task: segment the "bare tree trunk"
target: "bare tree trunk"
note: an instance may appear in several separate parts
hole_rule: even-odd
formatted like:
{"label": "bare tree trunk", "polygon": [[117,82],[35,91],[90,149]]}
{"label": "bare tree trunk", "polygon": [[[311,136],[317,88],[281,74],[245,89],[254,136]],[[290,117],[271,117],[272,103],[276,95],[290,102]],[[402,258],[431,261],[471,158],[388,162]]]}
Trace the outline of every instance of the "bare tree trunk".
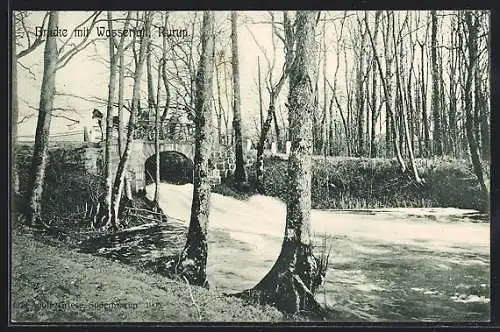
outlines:
{"label": "bare tree trunk", "polygon": [[489,193],[489,189],[486,184],[485,181],[479,156],[479,150],[476,133],[474,132],[473,119],[473,107],[474,107],[472,99],[473,81],[475,68],[478,64],[477,57],[478,59],[478,53],[477,40],[478,30],[477,21],[473,23],[472,16],[472,12],[467,10],[464,14],[467,28],[467,42],[468,56],[469,60],[468,65],[467,77],[464,91],[465,95],[465,101],[466,123],[465,123],[467,138],[469,145],[470,153],[474,171],[478,179],[479,185],[484,193]]}
{"label": "bare tree trunk", "polygon": [[[285,36],[285,49],[286,49],[284,70],[278,82],[274,85],[271,79],[270,96],[267,116],[262,129],[257,147],[256,176],[256,188],[259,193],[264,193],[263,182],[263,176],[264,168],[263,155],[265,142],[274,116],[275,116],[275,104],[277,99],[286,79],[288,76],[293,59],[293,49],[290,47],[293,42],[293,31],[291,22],[286,11],[283,13]],[[274,68],[270,68],[271,72]]]}
{"label": "bare tree trunk", "polygon": [[[381,78],[382,84],[386,86],[384,89],[385,106],[386,130],[386,157],[390,157],[394,154],[394,150],[393,146],[397,143],[395,141],[394,143],[393,132],[395,130],[394,125],[393,117],[390,110],[392,102],[392,86],[391,63],[391,59],[389,53],[390,47],[390,39],[389,35],[390,27],[391,22],[389,17],[390,13],[388,12],[386,13],[387,21],[387,25],[386,30],[384,36],[384,50],[386,70],[385,75],[385,80],[381,73],[379,73]],[[374,42],[373,37],[370,41]],[[385,93],[386,89],[388,93]]]}
{"label": "bare tree trunk", "polygon": [[[401,127],[403,128],[404,134],[403,141],[405,138],[408,152],[410,160],[410,163],[415,181],[419,184],[426,182],[419,176],[415,161],[414,153],[413,151],[407,117],[406,110],[401,107]],[[400,60],[398,57],[397,52],[395,52],[396,72],[396,80],[397,92],[396,92],[399,96],[400,103],[402,104],[403,97],[401,77],[401,70],[400,72],[401,64]],[[395,34],[393,29],[394,41],[396,42]]]}
{"label": "bare tree trunk", "polygon": [[457,36],[458,23],[456,26],[454,20],[452,24],[450,36],[452,50],[450,50],[449,67],[449,96],[450,100],[448,117],[450,125],[450,130],[449,134],[451,142],[451,149],[453,157],[458,157],[458,135],[457,112],[457,103],[458,103],[456,75],[457,65],[459,56],[459,52],[453,48],[458,46],[456,40]]}
{"label": "bare tree trunk", "polygon": [[[374,41],[368,26],[367,20],[364,21],[366,25],[368,34],[370,39],[373,51],[377,64],[386,101],[386,111],[390,120],[391,124],[392,139],[395,152],[396,156],[402,172],[406,172],[406,166],[399,149],[399,142],[395,125],[395,120],[391,105],[391,91],[392,87],[390,87],[391,80],[392,74],[391,72],[392,60],[388,55],[388,45],[387,41],[385,46],[386,52],[386,77],[384,78],[381,64],[377,54],[377,50],[374,46]],[[387,40],[389,40],[388,36],[390,29],[389,31],[390,20],[388,19]],[[387,136],[390,133],[386,133]]]}
{"label": "bare tree trunk", "polygon": [[260,61],[260,57],[258,57],[258,86],[259,100],[260,128],[261,133],[263,130],[264,122],[263,107],[262,88],[261,72]]}
{"label": "bare tree trunk", "polygon": [[192,284],[209,287],[206,277],[207,249],[207,237],[209,217],[210,195],[210,185],[208,177],[208,160],[211,152],[212,132],[210,125],[213,110],[211,102],[213,78],[214,52],[215,45],[214,34],[214,27],[215,21],[213,12],[206,11],[203,15],[203,24],[201,34],[201,53],[196,83],[196,96],[195,100],[196,118],[196,132],[194,166],[194,183],[190,222],[186,245],[176,266],[177,271]]}
{"label": "bare tree trunk", "polygon": [[[413,96],[414,91],[412,87],[416,86],[413,82],[413,76],[416,82],[415,63],[415,56],[416,42],[413,37],[413,24],[408,23],[408,20],[406,25],[408,30],[411,51],[410,64],[410,68],[408,72],[408,80],[406,86],[406,90],[408,114],[409,131],[411,140],[410,143],[411,148],[415,156],[415,129],[417,121],[416,120],[416,110],[418,110],[417,102],[418,95]],[[408,14],[409,20],[411,23],[411,16]]]}
{"label": "bare tree trunk", "polygon": [[[377,80],[376,61],[373,55],[372,70],[372,114],[371,120],[372,124],[371,129],[371,142],[370,157],[375,158],[377,155],[376,132],[375,130],[378,118],[377,101],[377,90],[378,92]],[[379,27],[379,23],[381,11],[377,11],[375,14],[375,18],[374,43],[374,48],[377,49],[377,42]]]}
{"label": "bare tree trunk", "polygon": [[[52,113],[54,105],[56,68],[58,59],[57,40],[57,36],[48,36],[45,43],[44,58],[44,68],[41,89],[37,124],[32,162],[31,167],[31,178],[29,195],[27,210],[27,223],[33,226],[41,226],[43,222],[41,214],[42,207],[41,205],[45,175],[46,165],[47,167],[48,151],[49,135]],[[57,29],[58,23],[58,11],[51,11],[49,15],[48,29],[53,30]]]}
{"label": "bare tree trunk", "polygon": [[[124,52],[121,52],[119,57],[118,92],[118,148],[119,158],[121,158],[123,152],[124,142],[123,124],[124,122],[123,114],[124,96],[124,76],[125,72],[124,57]],[[133,199],[132,194],[131,185],[128,172],[125,175],[125,193],[126,197],[129,201]]]}
{"label": "bare tree trunk", "polygon": [[[18,84],[18,72],[17,68],[19,59],[35,51],[40,45],[44,44],[44,40],[42,35],[38,35],[35,40],[30,42],[29,38],[25,49],[17,53],[17,35],[18,19],[22,27],[25,25],[24,18],[19,11],[17,12],[12,12],[11,41],[11,86],[11,101],[10,133],[11,151],[11,177],[10,181],[11,189],[11,204],[12,210],[16,209],[17,199],[20,193],[19,190],[19,171],[17,163],[17,155],[16,151],[19,115]],[[40,27],[45,28],[45,21],[49,14],[48,11],[44,17]],[[22,35],[21,38],[26,37]]]}
{"label": "bare tree trunk", "polygon": [[[358,48],[359,55],[356,79],[356,96],[357,118],[357,132],[358,142],[357,153],[360,157],[365,155],[365,125],[366,127],[365,118],[365,95],[364,91],[365,71],[364,65],[365,59],[365,52],[364,47],[366,39],[366,30],[362,32],[362,26],[359,22],[359,27],[361,36],[360,45],[359,50]],[[367,18],[368,12],[365,11],[365,21]],[[365,24],[365,29],[367,26]]]}
{"label": "bare tree trunk", "polygon": [[433,154],[438,156],[442,156],[443,154],[442,133],[439,104],[440,99],[439,92],[439,71],[437,59],[437,27],[438,23],[436,11],[431,11],[431,55],[432,77],[432,96],[433,122],[434,126],[433,131]]}
{"label": "bare tree trunk", "polygon": [[[136,123],[136,117],[139,110],[139,101],[140,85],[146,53],[147,47],[149,43],[149,34],[145,33],[141,38],[140,47],[137,65],[135,69],[131,113],[127,130],[126,142],[123,153],[118,165],[112,190],[112,203],[113,211],[112,215],[105,227],[111,227],[114,231],[120,227],[119,216],[119,210],[126,167],[130,156],[130,150],[133,139],[133,135]],[[150,31],[151,17],[151,13],[146,12],[144,14],[146,31]]]}
{"label": "bare tree trunk", "polygon": [[[478,54],[474,74],[475,111],[476,116],[477,115],[476,129],[480,144],[480,154],[483,160],[490,160],[490,152],[489,127],[487,119],[488,117],[487,113],[488,103],[485,94],[483,91],[482,77],[483,75],[487,77],[490,73],[481,72],[480,61],[480,57]],[[476,25],[479,34],[480,23],[479,18],[479,12],[475,18],[474,24]],[[488,87],[483,90],[488,92]],[[477,40],[475,43],[479,44]]]}
{"label": "bare tree trunk", "polygon": [[329,114],[328,129],[327,138],[328,142],[327,149],[327,154],[332,157],[333,153],[333,152],[336,147],[335,141],[336,133],[334,114],[334,110],[333,105],[334,101],[334,97],[333,95],[330,99],[329,109],[328,110]]}
{"label": "bare tree trunk", "polygon": [[[108,38],[108,43],[110,62],[109,72],[108,95],[106,118],[106,123],[104,155],[104,172],[103,176],[104,184],[104,196],[100,203],[100,210],[98,215],[98,219],[99,226],[103,221],[107,221],[111,220],[112,214],[111,208],[112,204],[112,163],[111,148],[113,132],[113,104],[115,95],[117,62],[113,37],[111,34]],[[107,14],[108,28],[111,32],[113,29],[113,23],[112,12],[109,10]]]}
{"label": "bare tree trunk", "polygon": [[415,103],[415,112],[414,116],[415,126],[414,130],[416,131],[417,140],[418,144],[418,152],[417,156],[422,156],[423,147],[422,128],[422,121],[420,121],[419,114],[420,114],[421,106],[420,84],[419,80],[420,80],[416,73],[415,74],[415,84],[413,88],[414,88]]}
{"label": "bare tree trunk", "polygon": [[161,78],[162,67],[164,63],[161,58],[158,64],[157,79],[157,90],[156,94],[157,98],[154,106],[155,108],[155,131],[154,135],[155,151],[155,183],[154,206],[154,210],[159,212],[160,208],[159,204],[160,188],[160,139],[159,135],[160,131],[160,106],[159,99],[160,101]]}
{"label": "bare tree trunk", "polygon": [[427,157],[431,151],[429,123],[427,112],[427,90],[426,88],[427,84],[425,72],[424,57],[425,52],[424,51],[425,43],[420,44],[421,50],[421,95],[422,115],[423,129],[424,143],[424,147],[422,155],[425,157]]}
{"label": "bare tree trunk", "polygon": [[148,119],[147,123],[146,128],[150,126],[149,118],[150,120],[150,116],[155,110],[155,99],[153,78],[152,74],[151,51],[151,43],[148,43],[146,54],[146,59],[147,81],[147,89],[148,111]]}
{"label": "bare tree trunk", "polygon": [[[170,105],[170,101],[171,97],[170,90],[168,83],[166,67],[167,57],[167,41],[168,35],[163,33],[162,40],[162,70],[161,74],[164,87],[166,95],[166,99],[163,113],[162,113],[160,121],[161,131],[165,137],[164,132],[165,121],[168,111]],[[164,22],[164,27],[166,31],[168,27],[169,12],[165,10],[164,15],[165,13]]]}
{"label": "bare tree trunk", "polygon": [[[170,95],[167,77],[166,67],[167,57],[167,34],[163,34],[162,41],[162,57],[159,63],[158,71],[157,92],[157,98],[155,108],[155,166],[155,186],[154,207],[156,210],[160,210],[159,203],[159,199],[160,193],[159,189],[160,181],[160,168],[161,164],[160,153],[160,131],[164,124],[164,121],[166,117],[170,102]],[[163,81],[163,83],[166,95],[166,102],[162,116],[160,118],[160,81]],[[165,31],[167,28],[169,13],[165,11],[164,25]]]}
{"label": "bare tree trunk", "polygon": [[218,111],[216,115],[217,117],[217,123],[218,139],[218,143],[220,144],[224,143],[222,141],[222,119],[224,111],[223,108],[221,95],[220,80],[219,69],[217,65],[215,63],[216,79],[217,92],[218,102]]}
{"label": "bare tree trunk", "polygon": [[[113,138],[113,131],[114,127],[113,122],[113,110],[116,85],[116,77],[119,57],[123,53],[124,37],[122,36],[115,52],[115,36],[110,35],[108,39],[108,44],[110,60],[108,95],[106,118],[106,132],[104,152],[104,173],[103,177],[104,187],[104,195],[100,201],[100,205],[96,217],[97,220],[93,223],[93,226],[102,225],[106,220],[106,226],[112,220],[112,198],[113,194],[112,165],[111,147]],[[109,10],[107,14],[108,28],[113,31],[113,21],[112,12]],[[128,12],[125,27],[127,28],[131,12]],[[131,195],[131,191],[127,190],[127,196]],[[121,148],[119,143],[118,149],[121,154]],[[121,136],[119,132],[117,136]]]}
{"label": "bare tree trunk", "polygon": [[[348,130],[346,120],[343,113],[342,109],[337,97],[337,79],[340,62],[340,47],[343,34],[344,26],[347,14],[345,11],[343,18],[341,22],[341,28],[340,33],[338,37],[336,45],[337,45],[336,52],[336,68],[334,74],[334,85],[330,87],[332,91],[332,99],[330,103],[330,130],[329,134],[330,148],[329,154],[332,155],[333,153],[332,149],[334,145],[334,134],[332,130],[332,121],[334,117],[333,114],[333,100],[335,102],[340,114],[346,137],[346,141],[348,141]],[[347,144],[348,149],[350,144]],[[349,154],[349,148],[348,151]]]}
{"label": "bare tree trunk", "polygon": [[321,127],[322,133],[322,154],[326,157],[328,153],[329,149],[329,137],[328,133],[329,129],[329,124],[331,123],[331,119],[329,117],[328,103],[327,82],[327,67],[326,44],[326,23],[324,23],[322,30],[322,43],[323,51],[322,62],[323,96],[323,115]]}
{"label": "bare tree trunk", "polygon": [[310,220],[311,200],[312,128],[312,116],[315,92],[313,83],[317,74],[314,47],[316,13],[309,11],[299,11],[296,15],[297,38],[296,57],[291,71],[289,97],[289,131],[292,144],[288,169],[289,187],[288,191],[286,225],[284,238],[280,255],[271,270],[253,289],[245,291],[242,295],[253,297],[276,306],[286,312],[297,313],[302,310],[320,310],[319,305],[314,298],[314,293],[325,274],[324,265],[313,255],[312,244],[312,236]]}
{"label": "bare tree trunk", "polygon": [[230,124],[229,120],[231,108],[230,93],[230,91],[228,87],[228,76],[229,76],[226,64],[224,62],[223,66],[224,80],[224,87],[225,89],[227,109],[224,115],[225,133],[226,139],[224,143],[229,146],[230,145],[232,140],[231,137],[232,130],[230,128]]}
{"label": "bare tree trunk", "polygon": [[244,163],[243,146],[241,128],[241,109],[240,86],[239,63],[238,43],[237,12],[232,10],[231,15],[231,33],[232,55],[233,83],[233,125],[235,136],[235,149],[236,165],[234,177],[235,182],[237,185],[241,185],[247,181],[247,176]]}
{"label": "bare tree trunk", "polygon": [[275,133],[276,137],[276,144],[278,151],[280,148],[280,142],[281,140],[280,135],[280,131],[279,124],[277,118],[276,111],[274,108],[273,116]]}
{"label": "bare tree trunk", "polygon": [[124,120],[123,116],[124,102],[124,76],[125,72],[124,59],[124,54],[122,53],[119,57],[119,63],[118,86],[118,101],[117,105],[118,115],[118,153],[120,158],[122,154],[124,142],[123,131]]}
{"label": "bare tree trunk", "polygon": [[[439,104],[441,131],[441,136],[442,154],[444,155],[449,154],[449,135],[446,133],[449,133],[449,127],[447,121],[447,107],[449,104],[449,100],[445,94],[444,82],[443,65],[443,57],[442,52],[438,52],[438,58],[437,56],[438,61],[439,75],[439,95],[440,97]],[[443,37],[442,38],[441,43],[444,44]]]}
{"label": "bare tree trunk", "polygon": [[[156,212],[159,208],[159,196],[160,174],[160,156],[159,133],[159,119],[160,121],[159,109],[154,92],[151,56],[152,49],[151,48],[151,41],[148,41],[146,56],[147,83],[148,99],[148,120],[147,127],[149,127],[150,123],[149,121],[150,117],[149,115],[154,111],[155,115],[154,128],[154,137],[153,137],[155,149],[155,179],[154,177],[155,188],[153,208]],[[161,63],[158,68],[157,87],[157,95],[159,100],[159,94]]]}
{"label": "bare tree trunk", "polygon": [[273,114],[275,105],[275,101],[276,97],[271,93],[270,98],[270,103],[268,109],[267,116],[263,126],[257,146],[256,179],[257,183],[256,187],[258,192],[264,194],[263,181],[263,172],[264,170],[263,155],[265,143],[269,130],[271,127],[271,123],[273,118]]}

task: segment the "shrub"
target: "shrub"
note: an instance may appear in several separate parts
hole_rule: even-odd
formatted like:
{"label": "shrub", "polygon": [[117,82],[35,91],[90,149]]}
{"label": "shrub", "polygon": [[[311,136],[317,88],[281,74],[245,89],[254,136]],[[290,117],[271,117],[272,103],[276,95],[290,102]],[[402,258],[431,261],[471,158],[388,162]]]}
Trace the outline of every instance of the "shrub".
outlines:
{"label": "shrub", "polygon": [[[42,198],[42,218],[53,218],[57,216],[62,218],[83,209],[84,209],[86,202],[89,206],[96,203],[100,194],[100,176],[88,173],[79,159],[82,155],[79,149],[74,150],[60,149],[50,149],[44,184],[44,190]],[[30,168],[33,150],[32,146],[18,146],[14,151],[17,155],[16,159],[19,178],[20,193],[22,198],[27,199],[31,172]],[[21,201],[18,211],[22,212],[23,206]]]}

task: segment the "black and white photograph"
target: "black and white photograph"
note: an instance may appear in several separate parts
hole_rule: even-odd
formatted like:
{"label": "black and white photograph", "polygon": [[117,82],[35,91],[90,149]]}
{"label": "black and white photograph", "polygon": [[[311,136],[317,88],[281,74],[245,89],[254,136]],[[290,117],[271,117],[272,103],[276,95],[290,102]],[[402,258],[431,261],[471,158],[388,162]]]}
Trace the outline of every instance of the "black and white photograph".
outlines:
{"label": "black and white photograph", "polygon": [[166,323],[346,323],[488,323],[491,318],[490,301],[491,35],[489,10],[161,10],[11,11],[10,38],[10,122],[9,324]]}

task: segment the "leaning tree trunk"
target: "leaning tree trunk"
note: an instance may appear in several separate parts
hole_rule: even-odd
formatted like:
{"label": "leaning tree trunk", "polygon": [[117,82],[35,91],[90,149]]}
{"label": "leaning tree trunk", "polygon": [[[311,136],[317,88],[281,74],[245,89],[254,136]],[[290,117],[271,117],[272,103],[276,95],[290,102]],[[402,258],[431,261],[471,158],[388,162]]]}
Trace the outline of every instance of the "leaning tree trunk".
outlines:
{"label": "leaning tree trunk", "polygon": [[[159,62],[157,82],[157,98],[155,108],[155,133],[154,137],[155,143],[155,184],[154,205],[154,209],[159,212],[160,208],[159,204],[160,188],[160,140],[160,129],[163,123],[163,116],[160,117],[160,97],[161,81],[163,81],[166,95],[166,104],[164,114],[166,115],[170,100],[168,83],[166,71],[167,36],[167,34],[163,34],[162,43],[162,57]],[[167,29],[167,26],[169,14],[165,12],[164,28]]]}
{"label": "leaning tree trunk", "polygon": [[290,73],[289,106],[289,131],[291,143],[291,152],[288,166],[289,192],[287,203],[286,227],[281,252],[275,264],[270,271],[253,289],[243,292],[240,296],[255,298],[261,301],[272,304],[284,311],[294,313],[304,310],[320,310],[319,304],[314,300],[314,292],[320,284],[324,272],[317,258],[313,255],[312,234],[310,221],[311,201],[312,145],[312,118],[315,92],[314,87],[315,78],[317,74],[316,61],[317,54],[314,50],[314,44],[316,12],[308,11],[299,11],[296,16],[297,38],[296,57]]}
{"label": "leaning tree trunk", "polygon": [[256,188],[258,192],[264,194],[263,176],[264,172],[264,149],[267,135],[271,127],[273,116],[273,112],[275,112],[275,103],[276,97],[271,91],[270,97],[270,101],[268,109],[267,116],[262,128],[257,146],[256,171]]}
{"label": "leaning tree trunk", "polygon": [[208,174],[209,170],[208,161],[211,152],[212,138],[211,120],[213,115],[213,107],[211,102],[212,94],[214,55],[215,44],[214,35],[214,13],[206,11],[203,16],[203,24],[201,34],[201,44],[202,48],[196,82],[195,106],[196,116],[194,171],[193,184],[194,182],[190,222],[187,240],[176,267],[176,271],[192,284],[209,287],[206,276],[207,250],[208,252],[207,239],[210,198],[211,189]]}
{"label": "leaning tree trunk", "polygon": [[[42,209],[41,204],[45,174],[48,156],[48,145],[50,126],[53,108],[55,92],[55,78],[56,74],[58,57],[57,40],[57,36],[48,36],[45,43],[44,58],[44,69],[41,89],[34,149],[31,168],[31,179],[27,212],[27,223],[34,226],[39,226],[42,224],[41,211]],[[58,11],[51,11],[49,15],[48,30],[57,29],[58,23]]]}
{"label": "leaning tree trunk", "polygon": [[236,184],[241,184],[247,181],[247,177],[245,168],[243,152],[243,146],[241,128],[241,110],[240,87],[239,62],[238,43],[237,18],[237,11],[231,11],[231,26],[232,58],[233,80],[233,113],[234,111],[233,120],[233,125],[235,137],[235,155],[236,159],[235,163],[236,165],[234,179]]}

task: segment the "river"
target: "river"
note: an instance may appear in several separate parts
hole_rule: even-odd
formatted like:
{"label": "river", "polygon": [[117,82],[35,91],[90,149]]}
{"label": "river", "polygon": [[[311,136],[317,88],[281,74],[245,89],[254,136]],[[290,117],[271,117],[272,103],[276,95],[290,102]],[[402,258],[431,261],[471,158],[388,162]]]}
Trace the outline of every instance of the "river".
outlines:
{"label": "river", "polygon": [[[332,247],[330,266],[325,283],[317,295],[319,301],[336,311],[340,321],[485,321],[489,319],[490,249],[490,230],[488,221],[476,211],[450,208],[394,208],[370,210],[313,210],[311,214],[312,229],[318,238],[329,237]],[[222,292],[238,292],[252,287],[269,271],[279,254],[284,229],[286,206],[279,200],[271,197],[256,195],[245,201],[212,193],[209,226],[209,246],[207,272],[211,285]],[[192,184],[176,185],[162,183],[160,190],[160,205],[167,215],[188,226],[192,195]],[[222,231],[230,235],[224,240],[215,240],[210,234],[210,230]],[[154,185],[149,185],[146,190],[149,198],[154,194]]]}

